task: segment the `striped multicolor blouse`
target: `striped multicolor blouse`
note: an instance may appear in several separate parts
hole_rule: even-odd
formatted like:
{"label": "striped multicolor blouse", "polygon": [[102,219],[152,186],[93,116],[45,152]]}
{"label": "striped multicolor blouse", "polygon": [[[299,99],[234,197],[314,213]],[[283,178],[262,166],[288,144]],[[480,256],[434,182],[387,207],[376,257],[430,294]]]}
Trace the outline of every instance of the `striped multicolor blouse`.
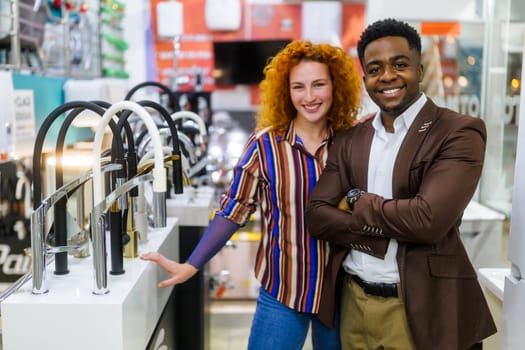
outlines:
{"label": "striped multicolor blouse", "polygon": [[314,156],[308,153],[296,133],[292,122],[285,136],[278,136],[270,132],[255,133],[250,135],[240,158],[234,170],[233,182],[228,192],[223,196],[218,214],[240,224],[245,224],[260,203],[261,215],[261,241],[256,255],[255,275],[263,287],[280,302],[296,311],[314,313],[318,312],[324,268],[328,258],[328,244],[310,237],[306,227],[304,216],[305,207],[310,194],[326,163],[327,151],[331,139],[323,141]]}

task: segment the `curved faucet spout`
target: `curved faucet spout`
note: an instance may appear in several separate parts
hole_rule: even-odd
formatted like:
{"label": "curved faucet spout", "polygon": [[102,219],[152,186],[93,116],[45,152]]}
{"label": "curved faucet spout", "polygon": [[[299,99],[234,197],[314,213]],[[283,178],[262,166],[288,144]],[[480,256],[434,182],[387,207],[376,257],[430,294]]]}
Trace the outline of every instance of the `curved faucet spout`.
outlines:
{"label": "curved faucet spout", "polygon": [[[173,170],[172,180],[174,187],[174,191],[177,195],[183,192],[182,179],[182,166],[180,158],[181,154],[179,144],[178,135],[175,123],[172,119],[168,111],[161,105],[152,101],[145,100],[137,102],[138,105],[151,108],[157,111],[165,121],[170,131],[172,140],[173,151],[173,155],[180,156],[175,158],[174,158],[172,166],[173,167],[172,172]],[[119,120],[119,125],[127,119],[131,113],[123,114],[121,120]],[[151,132],[148,127],[148,131]]]}
{"label": "curved faucet spout", "polygon": [[[45,216],[48,210],[56,205],[60,201],[83,186],[83,184],[92,178],[92,173],[87,173],[71,181],[57,190],[44,200],[41,200],[39,206],[35,208],[31,215],[31,245],[32,267],[32,281],[33,283],[32,294],[46,294],[48,290],[45,284],[45,271],[47,254],[56,253],[55,255],[68,252],[58,249],[49,250],[46,246],[46,241],[45,237],[46,231],[46,227]],[[121,167],[110,163],[104,167],[103,172],[117,170]]]}
{"label": "curved faucet spout", "polygon": [[[41,171],[42,153],[44,146],[45,137],[53,124],[63,113],[73,110],[70,114],[76,115],[81,110],[90,110],[102,116],[105,110],[102,107],[94,103],[86,101],[70,101],[54,109],[44,120],[38,131],[35,141],[33,152],[33,164],[32,168],[34,172],[33,187],[33,209],[39,208],[43,197]],[[55,236],[56,245],[67,245],[67,234],[64,230],[66,226],[66,198],[56,204],[54,216]],[[55,259],[55,274],[64,274],[68,273],[67,253],[64,252],[57,255]],[[114,121],[109,125],[115,136],[119,137],[116,123]],[[61,187],[61,181],[56,187]],[[62,166],[58,164],[57,168]],[[57,152],[62,150],[57,149]]]}
{"label": "curved faucet spout", "polygon": [[206,151],[207,135],[207,128],[205,123],[203,119],[196,113],[189,111],[179,111],[172,114],[171,116],[174,121],[181,119],[190,119],[194,121],[198,125],[199,131],[199,145],[204,153]]}
{"label": "curved faucet spout", "polygon": [[123,110],[130,110],[137,114],[144,122],[149,131],[152,136],[155,153],[155,167],[153,171],[154,179],[154,192],[166,192],[166,176],[163,161],[162,143],[155,123],[150,115],[145,108],[134,102],[128,101],[121,101],[114,104],[106,110],[98,127],[95,134],[93,150],[93,157],[94,161],[93,170],[93,198],[95,203],[101,202],[102,196],[102,187],[100,163],[100,155],[104,131],[110,120],[115,114]]}
{"label": "curved faucet spout", "polygon": [[[106,110],[99,125],[95,133],[93,149],[93,199],[94,203],[99,203],[103,201],[100,156],[104,131],[109,122],[113,117],[117,113],[124,110],[130,110],[139,116],[143,121],[152,137],[155,155],[154,156],[154,167],[152,171],[153,179],[153,192],[156,218],[155,225],[157,227],[166,226],[166,205],[165,200],[167,185],[166,169],[164,167],[164,162],[161,138],[156,125],[153,119],[146,109],[137,103],[125,100],[116,103]],[[104,294],[106,289],[105,283],[107,282],[106,251],[104,244],[95,244],[95,242],[105,242],[104,235],[104,229],[101,223],[102,212],[98,209],[94,208],[91,217],[91,226],[93,243],[93,260],[95,268],[95,278],[99,291],[95,291],[95,294]],[[100,282],[102,285],[98,286]]]}
{"label": "curved faucet spout", "polygon": [[126,95],[124,99],[125,100],[131,100],[131,97],[139,90],[145,87],[156,87],[161,90],[165,93],[167,94],[169,100],[169,104],[172,109],[174,109],[176,104],[175,103],[175,98],[173,93],[171,89],[167,86],[158,82],[152,81],[147,81],[138,84],[131,88]]}

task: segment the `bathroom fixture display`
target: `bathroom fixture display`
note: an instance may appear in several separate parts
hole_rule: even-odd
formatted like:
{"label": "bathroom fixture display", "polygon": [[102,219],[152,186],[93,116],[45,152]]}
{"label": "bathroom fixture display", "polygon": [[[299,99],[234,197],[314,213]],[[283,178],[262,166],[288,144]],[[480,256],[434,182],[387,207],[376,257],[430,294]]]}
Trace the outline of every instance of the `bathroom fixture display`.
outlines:
{"label": "bathroom fixture display", "polygon": [[[67,115],[62,124],[59,131],[55,151],[55,156],[57,160],[57,165],[55,169],[55,188],[60,188],[63,184],[63,168],[62,163],[66,133],[75,120],[86,109],[82,108],[76,108]],[[85,215],[84,200],[84,189],[75,192],[77,197],[77,221],[79,228],[78,232],[73,235],[68,231],[68,242],[74,242],[73,244],[82,246],[82,249],[72,252],[76,256],[85,256],[89,255],[89,251],[88,242],[89,242],[88,231],[84,226]],[[113,180],[110,188],[114,188],[117,183],[121,183],[127,179],[126,171],[130,171],[131,167],[127,164],[124,152],[124,147],[119,137],[114,137],[111,149],[111,163],[122,163],[122,169],[113,174],[117,178]],[[119,209],[116,213],[112,212],[112,220],[110,220],[110,230],[113,236],[118,237],[122,235],[122,240],[125,240],[125,233],[120,230],[122,223],[118,221],[117,214],[121,214]],[[63,217],[67,210],[65,206],[65,201],[61,201],[56,205],[61,207],[55,213],[55,222],[62,223],[59,227],[63,227],[65,219]],[[133,136],[132,131],[128,123],[124,123],[125,134],[128,141],[128,150],[133,148]],[[117,274],[123,273],[122,265],[122,261],[117,259],[112,265],[112,270]],[[103,101],[89,101],[95,104],[106,109],[110,107],[110,103]],[[116,243],[111,246],[117,245],[114,249],[119,249],[123,243]],[[117,129],[120,135],[120,129],[117,124]],[[119,255],[115,253],[115,258]],[[56,215],[59,215],[58,219]]]}
{"label": "bathroom fixture display", "polygon": [[[74,179],[58,189],[48,197],[40,202],[38,206],[33,211],[31,215],[31,245],[32,267],[32,294],[44,294],[48,292],[46,284],[46,261],[48,255],[55,254],[55,260],[58,253],[65,253],[74,250],[79,248],[75,246],[63,246],[47,247],[46,242],[46,212],[55,206],[57,202],[70,195],[92,178],[92,173],[88,173]],[[101,172],[114,171],[119,169],[121,165],[109,164],[100,169]]]}
{"label": "bathroom fixture display", "polygon": [[205,153],[207,149],[207,134],[208,134],[206,125],[204,121],[197,113],[189,111],[179,111],[171,114],[171,118],[175,121],[181,120],[188,119],[192,121],[197,124],[199,132],[197,140],[197,146],[199,146],[202,152]]}
{"label": "bathroom fixture display", "polygon": [[[188,163],[186,167],[183,163],[182,169],[187,168],[197,163],[198,161],[198,153],[195,148],[195,146],[189,137],[189,136],[177,130],[177,135],[179,142],[179,147],[182,146],[181,149],[182,160],[186,159]],[[151,138],[147,135],[148,133],[146,129],[139,136],[136,142],[137,146],[137,156],[141,159],[147,154],[151,153],[149,146],[151,142]],[[160,135],[166,142],[168,145],[171,141],[171,133],[167,127],[163,125],[158,125]]]}
{"label": "bathroom fixture display", "polygon": [[[126,230],[128,220],[133,218],[133,209],[131,206],[131,212],[128,203],[128,198],[127,193],[111,205],[109,212],[110,248],[111,266],[110,273],[113,275],[120,275],[124,273],[124,253],[125,246],[131,242],[133,233]],[[123,130],[126,137],[127,145],[126,154],[115,153],[114,149],[119,149],[118,144],[119,140],[113,137],[111,150],[111,161],[122,164],[122,169],[115,174],[116,176],[111,179],[106,187],[106,193],[122,185],[128,179],[136,175],[136,153],[134,147],[134,139],[132,130],[123,112],[118,112],[114,115],[118,118],[117,129],[120,135]],[[106,108],[112,107],[110,103],[102,101],[92,101]],[[129,195],[136,194],[133,188]]]}
{"label": "bathroom fixture display", "polygon": [[[107,287],[107,277],[106,260],[105,233],[102,214],[106,206],[101,204],[103,201],[100,156],[102,145],[102,140],[105,128],[114,116],[119,112],[129,110],[135,113],[142,119],[152,136],[155,153],[154,158],[154,168],[152,169],[153,179],[153,201],[154,227],[165,227],[166,223],[166,192],[167,184],[166,171],[164,164],[161,139],[154,120],[144,107],[134,102],[125,100],[113,104],[110,108],[105,111],[101,121],[95,133],[93,149],[93,192],[94,208],[91,213],[90,220],[91,235],[93,242],[93,260],[95,268],[95,285],[94,294],[105,294],[108,292]],[[120,188],[124,187],[124,184],[114,190],[120,193]],[[122,192],[121,196],[127,192]]]}
{"label": "bathroom fixture display", "polygon": [[[181,149],[182,160],[188,161],[189,163],[183,165],[183,174],[191,181],[197,175],[202,173],[208,165],[209,165],[213,162],[213,158],[208,155],[203,156],[203,152],[194,143],[189,136],[182,132],[178,131],[177,133],[179,142]],[[143,131],[137,138],[136,144],[137,144],[137,153],[140,159],[150,152],[149,147],[151,139],[147,134],[147,131]],[[169,136],[165,126],[159,124],[159,132],[163,138],[168,140],[169,144]]]}
{"label": "bathroom fixture display", "polygon": [[[177,129],[174,121],[167,110],[161,105],[153,101],[144,100],[136,102],[139,106],[151,108],[158,112],[167,125],[171,135],[173,149],[172,154],[174,159],[172,163],[172,181],[175,193],[179,194],[183,192],[182,179],[182,173],[181,154],[180,149]],[[123,112],[122,116],[119,120],[118,126],[120,127],[127,119],[131,114],[132,111],[128,110]],[[156,125],[156,133],[159,134],[158,128]],[[148,127],[148,131],[151,133]]]}
{"label": "bathroom fixture display", "polygon": [[[66,276],[48,275],[47,283],[50,292],[45,295],[36,296],[31,293],[31,281],[22,282],[19,288],[1,303],[2,325],[2,348],[6,350],[48,349],[59,350],[90,350],[99,349],[122,350],[142,350],[149,349],[148,344],[157,343],[157,350],[163,349],[160,344],[156,342],[157,326],[167,313],[174,317],[172,309],[168,309],[168,301],[173,291],[173,287],[159,289],[156,284],[164,278],[160,268],[153,264],[137,259],[126,260],[126,274],[119,276],[108,276],[111,293],[101,296],[93,294],[93,266],[91,259],[70,259],[70,274]],[[139,246],[142,251],[156,251],[171,259],[178,260],[178,219],[168,218],[166,228],[151,229],[150,239]],[[177,336],[171,328],[165,328],[164,340]]]}
{"label": "bathroom fixture display", "polygon": [[[105,110],[97,104],[85,101],[70,101],[54,109],[44,120],[37,133],[33,153],[33,163],[32,168],[34,172],[33,187],[33,208],[36,210],[40,205],[43,197],[41,172],[42,168],[42,153],[46,136],[54,122],[63,114],[71,110],[80,109],[90,110],[102,116]],[[54,207],[54,223],[53,221],[55,247],[67,247],[67,232],[65,232],[67,226],[66,207],[66,199],[61,197],[61,201]],[[67,250],[61,251],[58,248],[55,260],[55,274],[68,274],[67,261]],[[122,141],[118,132],[117,125],[113,120],[109,125],[115,138],[119,140],[118,145],[122,146]],[[123,148],[118,151],[123,154]],[[41,230],[46,230],[44,225]],[[61,164],[57,164],[59,168]]]}
{"label": "bathroom fixture display", "polygon": [[[145,189],[145,184],[141,183],[138,187],[139,195],[134,199],[133,204],[136,208],[135,218],[134,222],[136,229],[132,229],[138,232],[141,237],[136,240],[145,241],[148,239],[148,226],[153,226],[153,210],[151,210],[148,202],[151,198],[151,192],[149,187],[147,192]],[[152,159],[154,155],[154,150],[150,150],[142,156],[139,164],[138,165],[138,175],[150,172],[152,167]],[[163,149],[165,166],[169,167],[173,157],[179,157],[172,155],[172,149],[168,146],[164,146]],[[183,186],[187,186],[189,184],[189,180],[186,175],[186,168],[183,164],[183,174],[182,173],[183,181]],[[134,255],[133,251],[129,250],[127,254]],[[188,163],[183,156],[183,163]],[[166,203],[172,200],[167,198]],[[130,231],[129,225],[127,230]]]}
{"label": "bathroom fixture display", "polygon": [[[242,148],[248,137],[250,131],[245,127],[241,127],[238,121],[233,119],[229,114],[222,114],[216,113],[213,124],[209,129],[207,148],[208,148],[207,157],[200,160],[198,164],[192,167],[189,175],[192,179],[192,183],[197,186],[204,184],[212,185],[220,192],[226,191],[232,179],[234,167],[238,160]],[[204,174],[195,173],[201,169],[207,169]]]}
{"label": "bathroom fixture display", "polygon": [[[170,159],[172,164],[172,183],[175,195],[183,192],[183,179],[181,157],[177,130],[175,124],[167,110],[160,104],[153,101],[144,100],[136,102],[140,106],[152,109],[159,113],[164,120],[170,132],[172,143],[172,150]],[[147,237],[147,220],[145,224],[146,216],[142,215],[143,211],[135,220],[135,214],[133,209],[136,207],[142,209],[143,207],[135,203],[139,194],[138,191],[139,187],[135,187],[130,193],[129,209],[127,209],[126,218],[123,223],[131,244],[125,247],[123,253],[127,258],[137,257],[136,248],[140,235]],[[133,167],[130,167],[129,179],[137,175],[137,153],[133,142],[133,153],[128,152],[128,160],[133,161]],[[119,129],[126,124],[132,113],[129,109],[122,112],[117,125]],[[128,140],[128,149],[132,147]],[[139,227],[141,229],[136,229],[135,224]],[[169,196],[170,192],[166,194]]]}
{"label": "bathroom fixture display", "polygon": [[153,81],[147,81],[138,84],[131,88],[125,96],[123,100],[130,100],[137,91],[144,88],[149,87],[156,87],[166,94],[168,98],[168,107],[173,109],[171,110],[176,110],[176,105],[174,96],[172,90],[167,86],[163,84]]}
{"label": "bathroom fixture display", "polygon": [[[146,174],[132,178],[122,184],[109,194],[93,208],[90,217],[93,246],[93,259],[95,275],[94,276],[94,285],[93,294],[97,295],[101,295],[109,293],[107,282],[106,246],[105,231],[103,216],[104,212],[111,208],[117,201],[133,188],[144,182],[154,180],[154,175],[150,174]],[[112,249],[111,253],[115,252]]]}
{"label": "bathroom fixture display", "polygon": [[185,153],[190,165],[192,165],[196,164],[198,160],[196,151],[194,145],[189,137],[185,134],[181,132],[178,132],[178,137],[180,144],[186,152]]}

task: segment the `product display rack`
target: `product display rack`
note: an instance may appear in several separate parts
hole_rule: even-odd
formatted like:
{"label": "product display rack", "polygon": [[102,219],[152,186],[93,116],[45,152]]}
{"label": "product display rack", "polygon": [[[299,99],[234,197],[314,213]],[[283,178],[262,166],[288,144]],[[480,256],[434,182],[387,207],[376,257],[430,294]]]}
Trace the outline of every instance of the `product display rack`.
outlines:
{"label": "product display rack", "polygon": [[0,0],[0,68],[20,72],[28,72],[50,76],[59,76],[77,78],[93,78],[103,76],[101,48],[104,38],[101,32],[101,21],[104,7],[99,0],[45,0],[39,4],[29,0]]}

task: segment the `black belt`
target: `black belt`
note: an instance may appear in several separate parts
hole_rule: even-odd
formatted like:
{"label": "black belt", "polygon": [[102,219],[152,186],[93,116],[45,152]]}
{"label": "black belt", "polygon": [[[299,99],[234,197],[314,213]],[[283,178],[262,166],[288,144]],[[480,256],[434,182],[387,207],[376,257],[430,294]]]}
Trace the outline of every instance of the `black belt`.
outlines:
{"label": "black belt", "polygon": [[359,285],[363,290],[367,294],[384,297],[386,298],[391,297],[398,297],[397,284],[395,283],[383,283],[367,282],[363,280],[358,276],[353,274],[349,274],[349,277]]}

